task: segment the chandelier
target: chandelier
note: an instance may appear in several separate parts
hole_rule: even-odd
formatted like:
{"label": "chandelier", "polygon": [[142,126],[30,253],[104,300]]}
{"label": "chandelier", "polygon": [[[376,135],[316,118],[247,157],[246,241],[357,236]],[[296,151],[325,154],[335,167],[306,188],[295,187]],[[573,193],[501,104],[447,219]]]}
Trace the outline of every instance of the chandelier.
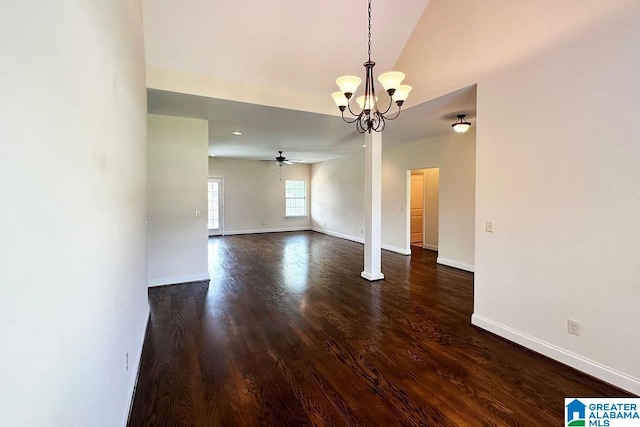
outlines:
{"label": "chandelier", "polygon": [[[356,123],[356,130],[361,133],[374,131],[381,132],[385,127],[385,120],[395,120],[400,114],[402,106],[412,89],[410,85],[402,85],[405,76],[402,72],[392,71],[381,74],[378,79],[389,96],[389,105],[383,112],[379,109],[376,96],[373,77],[373,69],[376,63],[371,60],[371,0],[368,0],[368,61],[363,64],[366,71],[364,95],[356,98],[356,102],[359,106],[361,111],[357,114],[352,110],[350,101],[361,82],[360,78],[356,76],[344,76],[337,78],[336,83],[341,89],[331,95],[341,112],[343,120],[347,123]],[[399,110],[393,115],[387,115],[394,101]],[[344,113],[347,109],[354,118],[346,118]]]}

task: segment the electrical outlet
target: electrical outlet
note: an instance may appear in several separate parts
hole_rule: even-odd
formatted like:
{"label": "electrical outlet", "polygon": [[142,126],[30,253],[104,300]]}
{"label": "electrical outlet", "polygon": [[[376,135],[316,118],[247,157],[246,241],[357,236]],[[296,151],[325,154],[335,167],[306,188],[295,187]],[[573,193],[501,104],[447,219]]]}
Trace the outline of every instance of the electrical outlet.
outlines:
{"label": "electrical outlet", "polygon": [[567,326],[567,330],[569,334],[578,335],[576,336],[580,335],[580,325],[577,320],[572,319],[568,319]]}
{"label": "electrical outlet", "polygon": [[129,365],[128,360],[128,352],[126,352],[125,359],[125,372],[128,372]]}
{"label": "electrical outlet", "polygon": [[486,223],[486,232],[493,233],[494,229],[494,222],[491,220],[487,220]]}

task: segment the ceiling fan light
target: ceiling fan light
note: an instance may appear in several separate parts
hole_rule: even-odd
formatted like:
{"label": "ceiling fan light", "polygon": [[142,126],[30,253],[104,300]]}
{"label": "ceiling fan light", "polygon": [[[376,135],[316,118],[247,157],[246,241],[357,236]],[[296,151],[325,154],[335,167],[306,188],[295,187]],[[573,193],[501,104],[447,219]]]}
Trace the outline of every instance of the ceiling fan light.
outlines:
{"label": "ceiling fan light", "polygon": [[401,85],[396,88],[396,89],[392,97],[394,101],[398,102],[402,102],[406,101],[407,98],[412,89],[412,86],[406,85]]}
{"label": "ceiling fan light", "polygon": [[348,101],[343,92],[338,91],[333,93],[332,92],[331,96],[338,107],[345,107],[348,105]]}
{"label": "ceiling fan light", "polygon": [[397,89],[401,84],[405,77],[405,73],[395,71],[392,71],[381,74],[378,78],[379,82],[381,83],[386,92],[392,89]]}
{"label": "ceiling fan light", "polygon": [[343,76],[336,79],[336,83],[339,87],[341,92],[346,95],[347,94],[354,94],[361,82],[360,78],[356,76]]}
{"label": "ceiling fan light", "polygon": [[465,120],[465,115],[457,115],[458,119],[456,121],[452,126],[453,130],[458,133],[463,133],[467,131],[470,127],[471,123]]}
{"label": "ceiling fan light", "polygon": [[367,99],[365,102],[365,96],[361,96],[356,99],[357,104],[359,105],[361,109],[370,111],[374,109],[375,106],[378,99],[377,97],[367,97]]}

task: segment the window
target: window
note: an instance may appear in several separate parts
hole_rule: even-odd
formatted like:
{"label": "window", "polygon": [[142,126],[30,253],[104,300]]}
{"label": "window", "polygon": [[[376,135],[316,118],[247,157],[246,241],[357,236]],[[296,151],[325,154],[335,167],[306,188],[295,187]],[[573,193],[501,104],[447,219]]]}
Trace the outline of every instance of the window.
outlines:
{"label": "window", "polygon": [[306,182],[301,180],[285,180],[285,216],[287,217],[306,216]]}
{"label": "window", "polygon": [[210,179],[208,182],[208,229],[213,230],[218,230],[220,227],[220,195],[221,181],[218,177],[218,179]]}

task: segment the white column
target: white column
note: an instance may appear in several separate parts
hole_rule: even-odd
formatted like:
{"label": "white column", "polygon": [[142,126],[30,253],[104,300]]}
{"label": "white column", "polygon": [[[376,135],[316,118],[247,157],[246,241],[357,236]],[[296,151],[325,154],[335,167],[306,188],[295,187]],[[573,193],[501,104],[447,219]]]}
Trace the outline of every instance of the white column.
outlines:
{"label": "white column", "polygon": [[365,219],[364,270],[360,275],[366,279],[372,281],[384,279],[384,275],[381,271],[381,200],[382,168],[382,134],[377,132],[365,133]]}

